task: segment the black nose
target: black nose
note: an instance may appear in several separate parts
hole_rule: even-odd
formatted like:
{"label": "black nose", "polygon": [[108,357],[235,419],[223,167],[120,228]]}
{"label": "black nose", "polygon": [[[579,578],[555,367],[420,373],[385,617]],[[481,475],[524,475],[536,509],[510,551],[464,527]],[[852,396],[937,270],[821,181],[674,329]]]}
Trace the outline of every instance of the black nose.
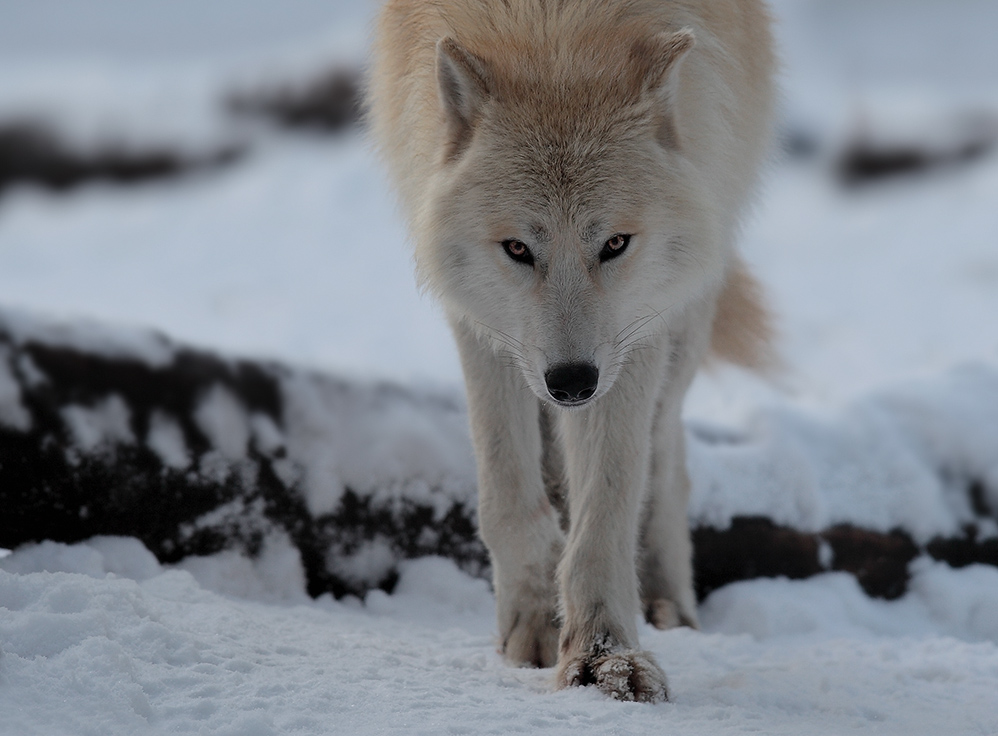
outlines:
{"label": "black nose", "polygon": [[577,403],[587,400],[593,396],[597,388],[599,373],[595,366],[587,363],[566,363],[555,366],[545,373],[545,380],[549,394],[557,401],[563,403]]}

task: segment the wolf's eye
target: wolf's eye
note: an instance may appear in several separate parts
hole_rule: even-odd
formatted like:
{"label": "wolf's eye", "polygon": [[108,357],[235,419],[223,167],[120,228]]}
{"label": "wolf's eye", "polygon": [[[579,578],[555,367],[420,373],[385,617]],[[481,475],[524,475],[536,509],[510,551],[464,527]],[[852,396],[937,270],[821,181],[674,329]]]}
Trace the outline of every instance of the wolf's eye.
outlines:
{"label": "wolf's eye", "polygon": [[533,265],[534,261],[533,255],[527,246],[521,241],[513,239],[502,241],[502,246],[509,257],[515,261],[529,265]]}
{"label": "wolf's eye", "polygon": [[612,259],[622,254],[628,246],[631,236],[628,234],[616,234],[605,243],[599,255],[599,260],[602,262]]}

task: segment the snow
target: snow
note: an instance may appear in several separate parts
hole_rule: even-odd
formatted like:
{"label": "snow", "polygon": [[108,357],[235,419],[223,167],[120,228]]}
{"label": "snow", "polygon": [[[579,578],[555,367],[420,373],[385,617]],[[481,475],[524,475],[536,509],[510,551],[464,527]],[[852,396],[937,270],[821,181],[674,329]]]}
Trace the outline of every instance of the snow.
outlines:
{"label": "snow", "polygon": [[245,458],[250,437],[249,419],[241,404],[232,393],[220,385],[215,385],[201,401],[194,413],[195,422],[226,460],[233,462]]}
{"label": "snow", "polygon": [[971,509],[966,487],[975,480],[989,485],[998,469],[998,369],[984,363],[963,365],[931,379],[912,379],[856,399],[835,411],[796,406],[785,401],[761,408],[741,435],[731,436],[704,422],[691,422],[688,463],[693,487],[690,514],[694,520],[725,529],[735,515],[762,515],[797,529],[818,531],[843,522],[885,532],[902,527],[922,544],[937,536],[954,536],[967,523],[982,523],[986,536],[998,535],[998,528],[993,519],[982,519]]}
{"label": "snow", "polygon": [[[317,517],[334,510],[347,488],[364,493],[375,491],[398,495],[446,511],[455,500],[468,501],[468,488],[474,488],[476,476],[463,402],[453,388],[438,392],[418,392],[371,382],[338,383],[303,374],[288,376],[282,383],[288,459],[303,468],[305,499],[311,514]],[[398,479],[415,479],[403,488],[398,487]]]}
{"label": "snow", "polygon": [[803,638],[815,632],[838,638],[852,637],[866,639],[876,636],[925,638],[935,634],[970,642],[994,642],[998,636],[998,570],[978,564],[954,571],[943,563],[920,560],[914,564],[910,593],[901,600],[891,601],[874,600],[863,595],[853,576],[833,572],[803,582],[775,579],[734,583],[716,592],[701,608],[704,627],[717,633],[734,635],[747,633],[758,641],[776,638]]}
{"label": "snow", "polygon": [[182,470],[190,466],[191,460],[181,427],[176,420],[163,412],[157,410],[150,416],[150,425],[146,443],[149,448],[153,450],[165,465],[172,468]]}
{"label": "snow", "polygon": [[[5,306],[3,313],[0,317],[0,330],[7,334],[16,345],[29,340],[44,345],[75,348],[83,352],[91,352],[114,358],[139,360],[152,367],[164,367],[171,364],[174,358],[173,348],[163,335],[134,325],[110,324],[86,319],[78,319],[69,324],[64,320],[56,319],[49,316]],[[29,361],[19,366],[31,383],[38,383],[46,379]],[[10,270],[17,271],[19,264],[10,264]]]}
{"label": "snow", "polygon": [[[441,383],[460,379],[456,353],[436,306],[416,291],[404,227],[394,216],[394,205],[371,154],[355,133],[328,141],[309,138],[271,141],[241,166],[180,181],[123,189],[97,183],[68,198],[23,187],[0,199],[0,291],[3,303],[59,315],[158,327],[175,338],[229,352],[279,357],[360,375],[376,374],[408,380],[419,377]],[[151,360],[169,361],[173,358],[155,345],[144,346]],[[349,315],[365,315],[363,328]]]}
{"label": "snow", "polygon": [[189,572],[203,588],[231,596],[256,600],[304,603],[309,600],[305,592],[305,577],[298,551],[283,533],[275,532],[266,539],[259,555],[253,561],[233,551],[224,551],[210,557],[190,556],[177,564],[176,568]]}
{"label": "snow", "polygon": [[[42,117],[79,147],[165,143],[191,153],[238,141],[249,146],[248,156],[229,168],[142,186],[87,185],[66,195],[20,186],[0,197],[0,288],[5,330],[16,339],[73,345],[162,367],[174,361],[175,347],[144,327],[229,353],[273,357],[351,377],[348,384],[286,376],[283,425],[247,410],[219,387],[205,395],[198,416],[224,473],[252,447],[269,455],[287,449],[286,480],[305,467],[308,508],[318,515],[332,510],[347,487],[449,503],[475,482],[455,351],[438,309],[415,289],[405,232],[373,156],[354,132],[331,139],[288,134],[233,118],[218,101],[237,90],[279,82],[363,57],[374,2],[235,0],[127,5],[107,0],[39,1],[0,9],[0,121]],[[253,561],[230,552],[164,567],[135,539],[100,537],[71,546],[47,541],[0,558],[0,734],[648,733],[987,734],[998,732],[998,571],[915,560],[908,594],[895,602],[872,600],[845,574],[736,583],[716,591],[699,609],[704,631],[640,629],[642,641],[669,674],[673,701],[656,707],[610,702],[590,689],[552,692],[549,671],[511,669],[495,654],[494,602],[486,584],[438,558],[407,562],[392,596],[375,590],[364,600],[308,599],[300,560],[287,539],[275,534]],[[860,134],[947,150],[966,119],[992,120],[998,105],[998,11],[989,0],[945,4],[908,0],[780,0],[776,5],[785,63],[784,127],[816,142],[813,156],[776,162],[742,244],[779,314],[787,371],[774,386],[727,368],[698,378],[687,406],[694,519],[722,525],[736,514],[762,513],[809,530],[847,520],[884,531],[901,524],[923,541],[973,520],[985,536],[998,533],[970,509],[960,489],[978,480],[992,509],[998,509],[998,157],[863,189],[843,190],[833,175],[834,157]],[[190,456],[174,416],[154,414],[146,438],[130,437],[125,405],[111,396],[63,414],[81,449],[142,440],[171,467],[188,468]],[[0,352],[0,424],[24,431],[32,421],[13,376],[45,382],[37,367]],[[387,559],[377,541],[339,564],[358,575],[376,575]],[[381,378],[425,386],[378,404]],[[391,478],[419,478],[400,489]]]}
{"label": "snow", "polygon": [[130,410],[119,395],[111,395],[91,407],[86,407],[76,404],[65,407],[62,411],[63,419],[69,430],[75,449],[85,453],[91,453],[100,448],[116,444],[134,444],[135,438],[130,427]]}
{"label": "snow", "polygon": [[[372,593],[364,606],[354,599],[310,601],[294,593],[258,600],[264,573],[229,555],[187,562],[187,569],[161,568],[131,540],[102,538],[71,547],[49,543],[21,550],[0,563],[0,633],[3,643],[0,697],[4,733],[358,733],[500,733],[717,734],[759,729],[776,734],[835,734],[863,728],[889,734],[990,733],[998,722],[993,687],[998,674],[995,608],[998,571],[977,566],[958,571],[924,564],[915,573],[916,592],[898,602],[869,601],[850,576],[834,574],[796,583],[780,580],[735,584],[715,594],[702,609],[710,633],[642,627],[641,638],[670,674],[674,701],[657,707],[608,701],[590,689],[551,692],[549,671],[508,669],[493,652],[494,605],[486,583],[463,575],[447,560],[427,558],[407,564],[395,594]],[[292,569],[283,549],[274,553],[271,587]]]}
{"label": "snow", "polygon": [[258,85],[278,84],[325,66],[353,63],[364,54],[366,35],[363,31],[377,5],[373,2],[294,0],[278,5],[270,0],[223,0],[206,4],[188,0],[176,3],[159,2],[140,7],[107,0],[89,0],[71,11],[55,0],[44,0],[27,4],[9,4],[0,9],[0,47],[5,64],[0,69],[0,120],[43,120],[76,147],[131,147],[169,145],[191,154],[210,151],[226,144],[243,143],[256,137],[255,128],[233,120],[218,99]]}

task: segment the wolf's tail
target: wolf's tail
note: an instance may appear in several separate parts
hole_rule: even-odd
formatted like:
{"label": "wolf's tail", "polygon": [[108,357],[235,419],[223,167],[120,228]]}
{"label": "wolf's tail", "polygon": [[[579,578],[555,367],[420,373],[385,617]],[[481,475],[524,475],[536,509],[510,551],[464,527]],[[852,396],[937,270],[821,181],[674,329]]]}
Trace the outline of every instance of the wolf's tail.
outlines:
{"label": "wolf's tail", "polygon": [[711,343],[711,357],[739,365],[760,373],[769,374],[781,369],[781,361],[774,346],[775,331],[771,314],[766,303],[762,287],[740,259],[736,260],[728,273],[726,282],[720,295],[712,330]]}

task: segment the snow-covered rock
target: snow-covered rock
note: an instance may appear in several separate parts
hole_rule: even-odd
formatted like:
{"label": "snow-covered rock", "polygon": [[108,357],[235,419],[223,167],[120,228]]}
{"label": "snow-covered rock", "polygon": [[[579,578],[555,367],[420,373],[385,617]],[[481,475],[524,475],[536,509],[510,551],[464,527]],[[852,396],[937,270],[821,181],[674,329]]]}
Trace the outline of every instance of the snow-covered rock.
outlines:
{"label": "snow-covered rock", "polygon": [[[300,553],[310,593],[363,594],[373,588],[393,588],[401,561],[428,554],[449,557],[471,574],[487,574],[487,555],[477,535],[475,472],[463,401],[456,389],[436,391],[320,374],[272,362],[229,359],[176,344],[162,336],[83,323],[78,327],[0,310],[0,499],[0,548],[48,539],[70,542],[96,535],[119,534],[137,536],[165,563],[227,550],[261,556],[277,539]],[[870,594],[896,598],[906,590],[909,562],[922,552],[958,565],[998,561],[998,486],[998,368],[982,363],[859,399],[836,413],[818,413],[786,402],[760,411],[741,427],[690,421],[689,445],[697,584],[701,597],[731,581],[758,576],[808,577],[829,569],[851,571]]]}

